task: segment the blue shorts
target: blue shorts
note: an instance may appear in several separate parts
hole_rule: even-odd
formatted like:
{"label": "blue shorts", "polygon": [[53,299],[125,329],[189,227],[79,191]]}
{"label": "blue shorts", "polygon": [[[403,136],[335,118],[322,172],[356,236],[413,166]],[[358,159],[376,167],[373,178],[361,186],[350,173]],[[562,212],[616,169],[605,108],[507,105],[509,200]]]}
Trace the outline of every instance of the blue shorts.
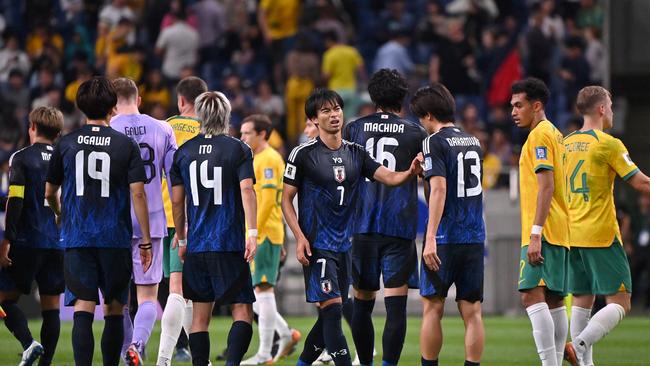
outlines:
{"label": "blue shorts", "polygon": [[251,304],[255,301],[249,264],[245,261],[243,252],[202,252],[198,253],[187,253],[183,266],[183,297],[196,302],[213,302],[217,305],[225,305],[241,303]]}
{"label": "blue shorts", "polygon": [[306,293],[306,300],[311,303],[320,302],[339,297],[344,301],[347,300],[350,282],[351,262],[351,256],[349,251],[343,252],[337,252],[312,248],[312,255],[309,259],[309,266],[303,266],[303,270]]}
{"label": "blue shorts", "polygon": [[77,300],[92,301],[99,304],[98,288],[102,293],[105,304],[109,304],[114,300],[126,305],[128,298],[129,286],[132,274],[131,248],[70,248],[65,250],[64,261],[64,271],[66,288],[65,301],[65,306],[73,306]]}
{"label": "blue shorts", "polygon": [[437,271],[430,271],[422,260],[420,267],[420,294],[424,297],[431,297],[438,296],[446,298],[448,294],[448,291],[453,283],[456,287],[456,301],[464,300],[470,302],[483,301],[484,261],[484,246],[481,242],[480,244],[445,244],[437,246],[437,254],[441,261],[440,269]]}
{"label": "blue shorts", "polygon": [[353,285],[355,289],[371,291],[378,291],[380,287],[380,274],[385,288],[399,288],[406,284],[410,288],[419,288],[419,282],[417,264],[417,254],[415,242],[411,240],[377,234],[362,234],[353,236],[352,245],[352,271]]}
{"label": "blue shorts", "polygon": [[9,257],[12,261],[12,266],[0,269],[0,291],[5,292],[19,291],[20,293],[27,294],[31,293],[33,281],[36,281],[40,295],[59,295],[63,292],[65,287],[63,271],[63,250],[53,249],[42,249],[16,245],[12,245],[9,253]]}

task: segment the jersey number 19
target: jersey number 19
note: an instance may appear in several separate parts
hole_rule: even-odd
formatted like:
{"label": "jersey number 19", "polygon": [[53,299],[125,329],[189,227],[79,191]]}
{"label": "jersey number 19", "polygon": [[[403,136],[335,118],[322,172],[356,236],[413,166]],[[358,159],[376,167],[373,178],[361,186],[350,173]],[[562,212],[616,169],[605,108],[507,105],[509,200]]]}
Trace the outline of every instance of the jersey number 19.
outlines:
{"label": "jersey number 19", "polygon": [[[110,166],[111,160],[108,153],[104,152],[93,151],[88,154],[87,174],[91,179],[95,179],[101,181],[101,197],[109,197],[110,179]],[[86,174],[85,153],[82,149],[75,154],[75,173],[76,195],[79,196],[83,196],[85,190],[84,179]]]}

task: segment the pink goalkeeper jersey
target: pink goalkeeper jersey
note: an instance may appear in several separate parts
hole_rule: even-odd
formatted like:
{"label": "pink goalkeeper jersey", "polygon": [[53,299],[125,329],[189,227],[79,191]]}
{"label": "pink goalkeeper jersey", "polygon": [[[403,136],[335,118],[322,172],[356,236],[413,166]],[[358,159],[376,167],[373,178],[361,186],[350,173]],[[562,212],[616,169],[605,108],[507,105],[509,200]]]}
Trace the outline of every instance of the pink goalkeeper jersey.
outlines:
{"label": "pink goalkeeper jersey", "polygon": [[[167,234],[167,227],[162,195],[162,175],[169,173],[177,146],[172,128],[167,123],[153,118],[145,114],[131,114],[129,115],[118,115],[113,117],[110,124],[113,129],[132,138],[138,143],[146,174],[145,189],[149,213],[150,234],[152,238],[164,238]],[[132,206],[131,211],[134,238],[141,238],[142,234]]]}

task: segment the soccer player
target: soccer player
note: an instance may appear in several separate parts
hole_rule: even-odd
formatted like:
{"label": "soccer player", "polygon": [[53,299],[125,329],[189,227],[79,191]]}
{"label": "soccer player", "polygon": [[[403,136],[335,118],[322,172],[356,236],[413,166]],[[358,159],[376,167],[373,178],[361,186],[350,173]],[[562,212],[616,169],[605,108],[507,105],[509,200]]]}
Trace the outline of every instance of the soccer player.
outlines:
{"label": "soccer player", "polygon": [[[183,261],[183,292],[185,297],[193,301],[192,329],[189,338],[193,366],[208,366],[210,345],[208,329],[214,304],[231,306],[233,321],[228,337],[228,351],[227,366],[239,365],[252,339],[252,304],[255,300],[249,264],[254,257],[257,248],[256,201],[254,186],[253,152],[246,144],[228,135],[231,106],[227,98],[221,92],[207,92],[200,95],[195,101],[196,114],[201,122],[201,133],[184,144],[177,150],[170,175],[172,186],[172,205],[180,256]],[[186,208],[188,217],[186,227]]]}
{"label": "soccer player", "polygon": [[[565,138],[564,143],[566,150],[566,171],[570,225],[570,237],[571,249],[569,253],[568,288],[573,297],[570,328],[573,347],[580,365],[593,365],[592,346],[616,327],[630,309],[632,285],[630,271],[616,217],[613,194],[614,179],[617,174],[639,192],[650,193],[650,179],[640,171],[630,158],[627,150],[621,141],[602,131],[613,126],[611,93],[600,86],[589,86],[582,89],[577,96],[577,109],[584,119],[583,127]],[[590,318],[595,295],[605,295],[607,305]]]}
{"label": "soccer player", "polygon": [[117,96],[116,116],[111,119],[111,127],[136,141],[139,147],[146,173],[145,188],[148,201],[150,231],[152,247],[152,261],[150,270],[144,273],[137,245],[142,235],[135,216],[132,211],[133,232],[132,247],[133,271],[133,281],[136,286],[138,307],[132,324],[127,306],[124,311],[125,338],[122,350],[122,355],[129,365],[138,366],[142,364],[145,348],[152,331],[157,315],[157,299],[158,285],[162,278],[162,240],[167,234],[165,215],[162,198],[162,174],[170,170],[176,148],[176,144],[172,128],[166,123],[155,119],[145,114],[140,114],[138,107],[141,101],[135,81],[127,78],[119,78],[113,81]]}
{"label": "soccer player", "polygon": [[[162,366],[170,364],[175,345],[176,347],[176,361],[191,361],[185,334],[181,334],[184,328],[184,333],[189,334],[192,322],[192,303],[183,299],[182,280],[182,264],[178,254],[178,247],[174,239],[175,235],[172,208],[168,187],[167,179],[163,179],[162,191],[167,225],[167,236],[163,241],[163,270],[164,276],[169,278],[169,293],[161,320],[161,332],[157,362],[156,366]],[[207,84],[200,78],[192,76],[183,79],[179,82],[176,88],[178,104],[177,105],[180,115],[171,117],[167,120],[173,130],[178,147],[197,135],[200,129],[200,123],[196,116],[194,101],[201,94],[207,91]]]}
{"label": "soccer player", "polygon": [[[297,241],[296,257],[303,266],[307,301],[313,303],[317,302],[320,307],[318,319],[304,343],[314,346],[303,350],[297,365],[310,365],[320,354],[323,348],[327,348],[336,365],[352,365],[346,340],[341,327],[342,299],[346,299],[349,285],[350,253],[353,216],[356,212],[361,180],[365,178],[376,180],[391,186],[403,184],[421,171],[419,160],[415,157],[406,171],[395,173],[377,163],[362,146],[342,139],[340,133],[343,126],[343,101],[335,91],[317,88],[309,97],[305,106],[306,116],[319,126],[319,136],[293,149],[285,169],[282,205],[284,216]],[[299,220],[293,205],[293,199],[298,193]]]}
{"label": "soccer player", "polygon": [[[376,182],[362,180],[360,189],[362,199],[358,208],[352,243],[352,276],[355,289],[351,330],[361,366],[372,364],[374,345],[374,330],[371,316],[375,302],[376,293],[380,288],[380,276],[383,276],[386,313],[386,319],[382,342],[383,348],[382,365],[398,364],[406,333],[406,311],[408,288],[418,288],[417,253],[414,240],[417,233],[417,178],[413,177],[405,185],[398,187],[389,187]],[[377,162],[394,171],[406,170],[420,151],[420,144],[427,135],[421,125],[399,117],[403,102],[408,92],[408,82],[395,70],[381,69],[372,76],[368,85],[370,97],[376,108],[376,113],[361,118],[348,124],[343,131],[343,138],[363,146]]]}
{"label": "soccer player", "polygon": [[518,127],[531,129],[528,137],[522,148],[519,163],[520,200],[522,233],[521,238],[520,271],[518,286],[521,296],[521,300],[531,321],[536,348],[543,366],[561,365],[568,329],[568,324],[564,298],[566,294],[566,283],[569,239],[568,214],[565,194],[564,165],[563,161],[565,152],[562,133],[545,117],[544,109],[549,97],[549,90],[543,82],[534,78],[527,78],[513,84],[511,88],[512,118]]}
{"label": "soccer player", "polygon": [[[48,169],[45,197],[61,224],[60,240],[65,247],[64,268],[66,289],[65,302],[67,306],[74,306],[74,320],[72,332],[72,344],[76,365],[91,365],[94,349],[94,339],[92,328],[95,306],[99,302],[98,289],[103,292],[105,323],[101,344],[104,365],[118,365],[124,336],[123,319],[123,308],[127,301],[132,265],[131,249],[132,237],[131,204],[142,232],[138,246],[144,273],[150,268],[152,257],[147,202],[144,186],[146,178],[138,144],[130,138],[112,129],[109,124],[117,102],[117,97],[112,83],[107,78],[97,77],[81,84],[76,95],[76,104],[87,118],[86,125],[60,139],[54,148]],[[58,201],[58,192],[62,184],[61,207]]]}
{"label": "soccer player", "polygon": [[[297,343],[300,337],[298,332],[294,338],[292,331],[277,310],[274,289],[279,269],[281,252],[284,239],[284,226],[280,204],[282,188],[282,175],[284,171],[284,161],[281,155],[268,144],[268,140],[272,127],[270,119],[266,115],[256,114],[245,117],[240,128],[241,140],[248,144],[252,150],[254,155],[253,163],[256,180],[254,187],[257,199],[257,223],[258,231],[256,256],[250,265],[255,292],[256,302],[253,306],[258,316],[258,326],[260,342],[256,355],[242,362],[242,365],[254,365],[265,364],[285,357]],[[276,328],[280,336],[278,352],[275,358],[270,355]]]}
{"label": "soccer player", "polygon": [[417,91],[411,102],[411,109],[430,134],[422,143],[424,158],[424,177],[429,183],[428,220],[420,273],[420,291],[423,301],[423,317],[420,336],[421,366],[437,366],[443,338],[441,323],[444,311],[445,299],[452,284],[456,284],[456,301],[465,325],[465,366],[479,365],[484,345],[484,331],[481,310],[483,295],[484,252],[485,230],[483,218],[481,174],[483,153],[477,138],[454,126],[455,104],[454,98],[445,86],[438,82]]}
{"label": "soccer player", "polygon": [[[13,154],[10,160],[9,189],[6,216],[6,228],[0,250],[0,301],[6,312],[5,324],[10,331],[20,342],[24,350],[20,365],[31,365],[40,357],[39,365],[51,365],[56,348],[60,331],[59,306],[60,294],[64,292],[63,253],[59,240],[59,234],[52,211],[45,204],[44,193],[47,168],[53,149],[52,143],[59,135],[63,127],[63,114],[53,107],[38,107],[29,114],[29,134],[32,145]],[[34,340],[29,329],[25,316],[16,304],[21,294],[30,294],[34,279],[38,285],[43,320],[41,330],[41,343]]]}

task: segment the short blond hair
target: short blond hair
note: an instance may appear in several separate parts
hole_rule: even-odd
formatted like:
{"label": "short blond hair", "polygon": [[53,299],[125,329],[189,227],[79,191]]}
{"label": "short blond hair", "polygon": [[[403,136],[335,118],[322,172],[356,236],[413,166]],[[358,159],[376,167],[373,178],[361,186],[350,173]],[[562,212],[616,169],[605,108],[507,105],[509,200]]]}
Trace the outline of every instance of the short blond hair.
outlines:
{"label": "short blond hair", "polygon": [[117,95],[118,99],[135,100],[138,96],[138,88],[136,84],[132,79],[124,77],[120,77],[113,80],[113,86]]}
{"label": "short blond hair", "polygon": [[38,135],[51,139],[55,139],[60,133],[63,128],[63,115],[61,111],[54,107],[46,106],[41,106],[31,111],[28,118],[30,122],[36,126],[36,131]]}
{"label": "short blond hair", "polygon": [[607,99],[610,98],[611,100],[611,94],[608,90],[603,87],[599,86],[587,86],[580,90],[577,97],[576,103],[576,107],[578,111],[581,115],[587,115],[593,113],[595,108],[602,104],[606,103]]}

